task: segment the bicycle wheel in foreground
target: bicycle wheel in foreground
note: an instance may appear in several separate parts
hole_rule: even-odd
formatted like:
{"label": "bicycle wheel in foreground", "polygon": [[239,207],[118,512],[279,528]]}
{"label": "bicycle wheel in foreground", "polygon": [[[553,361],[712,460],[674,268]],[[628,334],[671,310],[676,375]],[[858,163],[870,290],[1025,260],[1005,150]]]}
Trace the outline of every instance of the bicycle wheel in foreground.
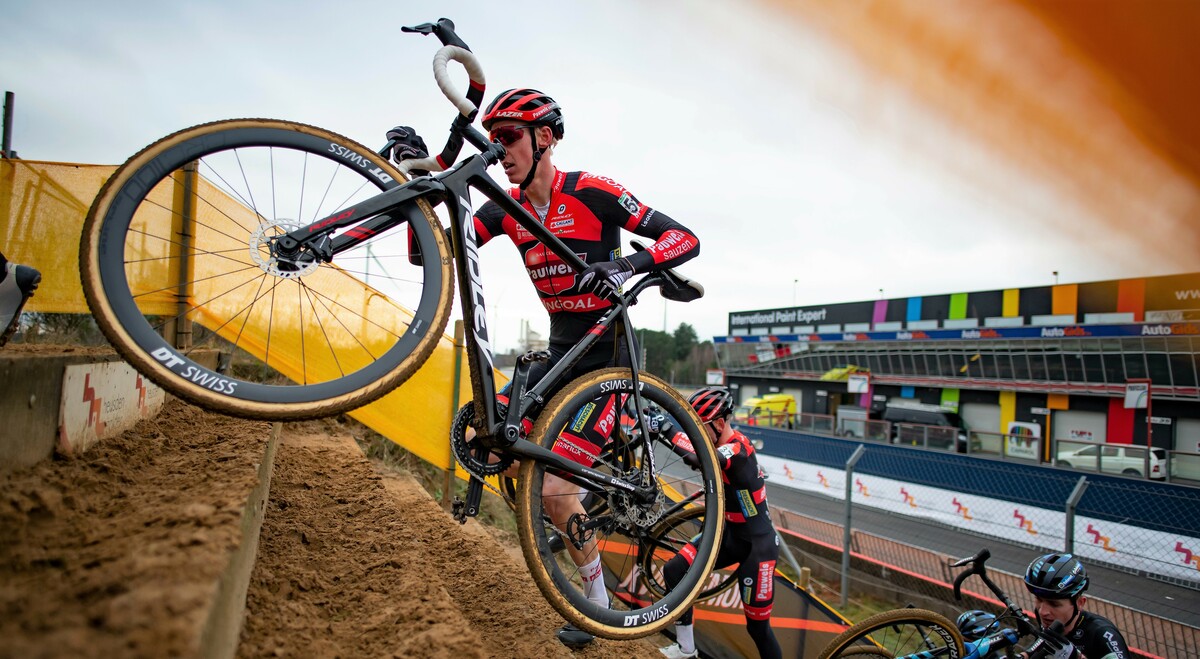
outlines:
{"label": "bicycle wheel in foreground", "polygon": [[[334,133],[302,124],[260,119],[242,119],[199,125],[163,138],[128,160],[104,185],[89,211],[81,241],[80,264],[85,295],[102,331],[122,356],[159,386],[198,405],[237,416],[281,420],[327,416],[357,407],[382,396],[409,377],[428,357],[440,338],[450,312],[453,282],[445,239],[436,216],[423,200],[406,206],[393,229],[378,233],[325,263],[304,250],[288,256],[271,248],[277,237],[329,217],[403,182],[403,176],[370,149]],[[421,266],[410,263],[409,233],[425,258]],[[213,348],[222,354],[215,367],[195,360]],[[351,227],[333,240],[356,235]]]}
{"label": "bicycle wheel in foreground", "polygon": [[955,624],[936,612],[919,609],[899,609],[880,613],[852,626],[833,640],[820,655],[819,659],[883,657],[893,659],[924,653],[918,656],[960,659],[965,655],[963,640]]}
{"label": "bicycle wheel in foreground", "polygon": [[[532,460],[523,460],[518,486],[518,529],[525,559],[542,594],[568,621],[597,636],[619,640],[636,638],[660,631],[682,614],[706,585],[720,539],[724,504],[716,454],[691,406],[662,380],[648,374],[640,374],[642,398],[662,409],[692,440],[701,464],[697,474],[663,444],[654,441],[655,495],[644,500],[599,478],[587,486],[592,493],[582,499],[577,491],[553,494],[560,481],[553,470]],[[639,438],[618,430],[600,455],[591,455],[579,445],[581,433],[586,426],[614,428],[621,422],[622,396],[632,395],[631,371],[615,367],[595,372],[572,381],[549,402],[529,435],[548,449],[560,441],[560,448],[575,454],[605,476],[648,480],[650,464]],[[672,512],[674,487],[684,479],[704,483],[703,493],[695,504],[706,509],[694,558],[676,588],[662,596],[630,596],[628,586],[634,582],[639,540]],[[605,608],[586,597],[580,567],[600,558],[609,605]],[[555,536],[566,537],[566,543],[551,543]]]}

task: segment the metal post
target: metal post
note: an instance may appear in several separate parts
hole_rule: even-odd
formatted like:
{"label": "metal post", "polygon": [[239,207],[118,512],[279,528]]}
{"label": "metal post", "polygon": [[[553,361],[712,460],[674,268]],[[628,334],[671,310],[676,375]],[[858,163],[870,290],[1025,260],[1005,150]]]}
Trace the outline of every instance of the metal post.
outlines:
{"label": "metal post", "polygon": [[1086,476],[1081,476],[1072,492],[1069,496],[1065,508],[1064,551],[1067,553],[1073,553],[1074,539],[1074,516],[1075,510],[1085,491],[1087,489],[1088,483]]}
{"label": "metal post", "polygon": [[848,460],[846,464],[845,487],[845,510],[841,583],[841,608],[845,609],[848,605],[849,571],[850,567],[851,543],[851,514],[852,508],[853,474],[854,466],[861,457],[865,450],[864,445],[860,444]]}
{"label": "metal post", "polygon": [[[1143,476],[1147,479],[1151,479],[1151,473],[1150,469],[1153,445],[1152,440],[1152,381],[1147,379],[1146,385],[1147,387],[1147,404],[1146,408],[1147,428],[1147,450],[1145,455]],[[1165,465],[1169,470],[1169,464]]]}
{"label": "metal post", "polygon": [[[464,326],[462,320],[456,320],[454,327],[454,362],[452,400],[452,408],[451,415],[456,414],[460,406],[460,399],[459,395],[461,380],[462,356],[464,345]],[[451,505],[453,497],[451,493],[456,467],[453,451],[450,452],[448,468],[445,473],[442,496],[442,504],[444,508],[449,509]]]}
{"label": "metal post", "polygon": [[798,577],[802,574],[802,569],[798,562],[791,551],[783,535],[776,529],[775,530],[781,553]]}
{"label": "metal post", "polygon": [[181,205],[181,223],[179,241],[179,268],[177,286],[177,317],[174,324],[174,347],[181,349],[187,349],[192,347],[192,321],[186,316],[190,309],[190,301],[192,294],[190,283],[193,279],[191,271],[190,254],[196,226],[196,212],[195,199],[198,162],[192,161],[183,166],[183,187]]}
{"label": "metal post", "polygon": [[3,114],[3,131],[2,142],[0,142],[0,157],[5,158],[11,158],[11,137],[14,108],[13,110],[15,95],[10,91],[6,91]]}

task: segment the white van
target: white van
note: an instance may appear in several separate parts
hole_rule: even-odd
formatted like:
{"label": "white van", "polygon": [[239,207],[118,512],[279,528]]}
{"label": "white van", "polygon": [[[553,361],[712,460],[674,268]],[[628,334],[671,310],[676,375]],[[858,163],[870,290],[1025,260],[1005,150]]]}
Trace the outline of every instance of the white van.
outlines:
{"label": "white van", "polygon": [[[1116,444],[1093,444],[1059,454],[1056,464],[1063,467],[1142,477],[1146,466],[1146,447]],[[1152,448],[1150,462],[1150,479],[1165,479],[1166,452],[1160,448]]]}

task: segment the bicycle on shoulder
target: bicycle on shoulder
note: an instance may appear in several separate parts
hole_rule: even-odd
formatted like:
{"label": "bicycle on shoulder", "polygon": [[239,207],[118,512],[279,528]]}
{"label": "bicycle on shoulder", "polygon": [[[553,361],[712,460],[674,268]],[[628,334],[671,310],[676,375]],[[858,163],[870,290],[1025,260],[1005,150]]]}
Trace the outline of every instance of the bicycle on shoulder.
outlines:
{"label": "bicycle on shoulder", "polygon": [[[702,296],[702,287],[670,271],[652,272],[610,294],[613,305],[579,343],[534,386],[524,386],[530,366],[544,357],[534,352],[522,358],[514,371],[509,405],[498,405],[483,280],[476,252],[470,190],[491,199],[577,273],[585,264],[488,176],[487,169],[504,158],[505,147],[472,127],[485,87],[481,64],[447,19],[404,30],[437,37],[443,44],[433,61],[438,85],[457,110],[444,151],[421,167],[436,173],[411,178],[384,157],[392,143],[377,152],[337,133],[304,124],[268,119],[238,119],[201,124],[164,137],[127,160],[106,182],[89,210],[81,240],[80,263],[84,293],[103,333],[128,362],[164,389],[202,407],[252,419],[295,420],[339,414],[377,400],[408,380],[435,351],[450,316],[455,278],[459,284],[473,400],[455,419],[451,436],[453,453],[473,476],[460,518],[477,513],[484,478],[521,459],[516,501],[521,549],[542,594],[568,621],[597,636],[622,640],[652,634],[671,624],[705,588],[720,539],[723,499],[716,454],[692,408],[667,382],[641,370],[627,309],[649,288],[658,288],[667,299],[686,302]],[[635,538],[651,534],[690,506],[707,512],[690,520],[702,537],[694,564],[677,588],[648,597],[611,598],[607,607],[588,599],[578,567],[560,551],[565,544],[602,552],[609,576],[636,562]],[[699,474],[647,432],[615,433],[600,454],[565,456],[553,450],[582,418],[615,423],[598,404],[613,397],[640,410],[654,404],[694,441]],[[606,332],[617,332],[630,352],[632,367],[597,370],[562,384],[569,369]],[[543,484],[552,479],[566,480],[591,502],[584,512],[559,521],[549,515]],[[456,88],[446,69],[450,59],[463,65],[471,82],[465,95]],[[702,484],[694,500],[681,504],[673,484],[688,477]],[[446,232],[433,208],[443,206],[451,227]],[[479,151],[456,163],[464,142]],[[526,435],[523,419],[537,420]]]}
{"label": "bicycle on shoulder", "polygon": [[[969,567],[955,578],[954,585],[955,598],[961,601],[963,581],[975,574],[1004,605],[1003,611],[993,616],[960,617],[961,625],[936,612],[922,609],[906,608],[882,612],[853,625],[833,640],[819,655],[819,659],[835,659],[841,657],[903,659],[981,659],[998,656],[1015,657],[1027,651],[1029,659],[1077,657],[1070,642],[1061,634],[1062,626],[1057,622],[1046,630],[1018,605],[988,576],[985,564],[991,553],[985,548],[975,556],[951,562],[951,568]],[[975,638],[971,640],[964,639],[964,633]]]}

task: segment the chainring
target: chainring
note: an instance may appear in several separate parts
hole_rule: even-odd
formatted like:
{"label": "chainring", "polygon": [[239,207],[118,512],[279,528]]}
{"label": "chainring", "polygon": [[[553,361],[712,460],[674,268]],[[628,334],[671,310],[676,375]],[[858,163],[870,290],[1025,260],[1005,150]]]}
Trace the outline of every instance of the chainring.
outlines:
{"label": "chainring", "polygon": [[[500,458],[498,462],[491,463],[479,460],[475,456],[476,449],[480,448],[477,438],[466,440],[466,431],[470,424],[474,411],[472,402],[468,402],[457,411],[452,422],[450,435],[452,451],[457,462],[469,473],[479,478],[497,475],[508,469],[514,462],[514,456],[501,453],[489,452],[488,455],[495,455]],[[497,403],[498,413],[503,417],[507,412],[507,406],[502,403]]]}

